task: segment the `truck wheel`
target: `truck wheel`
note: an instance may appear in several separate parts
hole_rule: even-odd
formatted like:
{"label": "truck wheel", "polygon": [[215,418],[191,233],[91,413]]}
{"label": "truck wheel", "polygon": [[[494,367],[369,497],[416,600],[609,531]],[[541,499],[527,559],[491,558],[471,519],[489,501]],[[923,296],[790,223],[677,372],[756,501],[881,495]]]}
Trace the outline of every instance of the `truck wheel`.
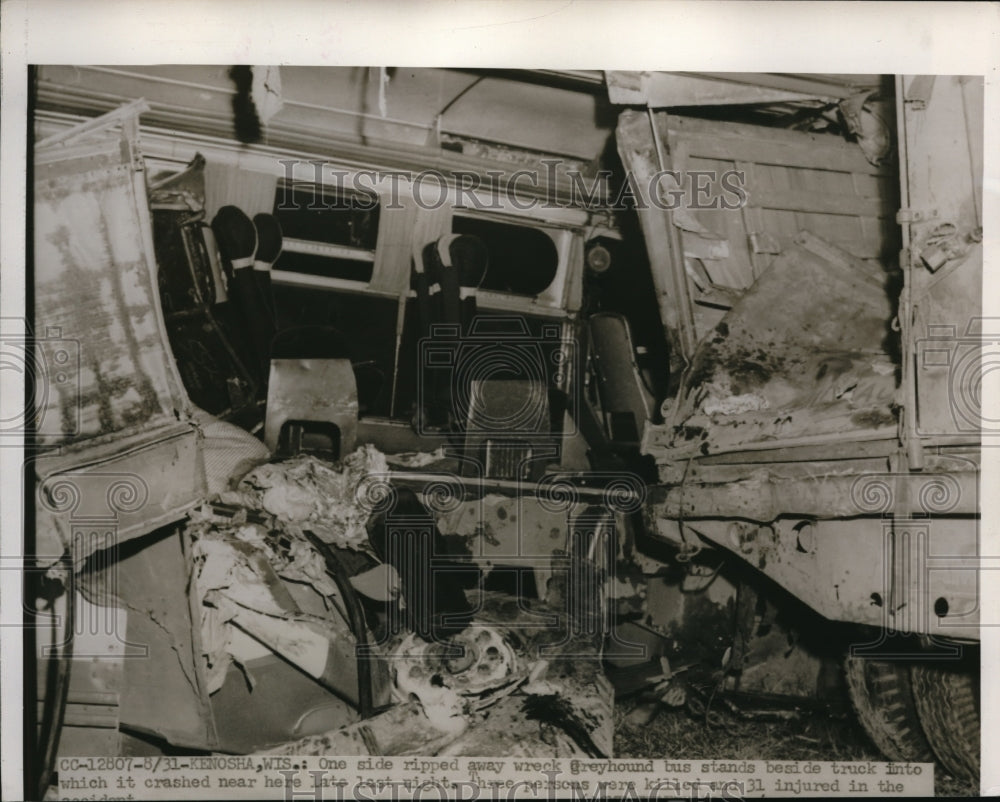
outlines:
{"label": "truck wheel", "polygon": [[930,662],[918,662],[911,665],[912,686],[917,711],[928,741],[942,766],[955,777],[977,783],[980,775],[980,720],[977,677],[973,672]]}
{"label": "truck wheel", "polygon": [[873,742],[884,755],[894,761],[928,762],[933,760],[933,753],[917,713],[909,666],[904,662],[848,657],[845,663],[845,675],[850,697],[860,723]]}

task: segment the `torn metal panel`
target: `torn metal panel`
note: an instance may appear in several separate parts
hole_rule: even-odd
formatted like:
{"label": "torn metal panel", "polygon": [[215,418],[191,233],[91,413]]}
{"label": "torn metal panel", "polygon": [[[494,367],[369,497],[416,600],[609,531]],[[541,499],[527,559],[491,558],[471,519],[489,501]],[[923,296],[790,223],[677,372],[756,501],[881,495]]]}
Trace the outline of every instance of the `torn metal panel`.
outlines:
{"label": "torn metal panel", "polygon": [[139,101],[40,143],[36,150],[34,228],[35,338],[24,345],[35,350],[35,414],[39,446],[52,448],[39,460],[38,553],[55,560],[65,547],[75,547],[78,562],[94,549],[85,520],[96,515],[101,529],[119,540],[145,533],[181,517],[206,491],[195,428],[187,422],[190,408],[166,338],[158,295],[145,178],[137,144],[138,114],[146,105]]}
{"label": "torn metal panel", "polygon": [[[226,622],[244,631],[276,654],[281,656],[323,685],[354,704],[358,703],[358,681],[355,656],[355,643],[350,635],[331,631],[324,623],[298,617],[288,617],[296,613],[286,612],[285,616],[270,615],[235,605],[223,594],[208,594],[204,601],[217,611]],[[213,670],[212,680],[221,684],[225,677],[217,681]]]}
{"label": "torn metal panel", "polygon": [[[102,570],[89,570],[80,576],[80,585],[94,603],[109,607],[122,607],[128,616],[125,633],[116,633],[123,644],[125,654],[119,713],[122,728],[180,746],[201,749],[214,749],[218,745],[209,703],[206,679],[197,656],[192,635],[196,625],[192,622],[187,596],[188,563],[175,527],[165,534],[152,535],[144,547],[111,562],[104,562]],[[103,565],[96,557],[92,565]],[[115,556],[113,551],[103,559]]]}
{"label": "torn metal panel", "polygon": [[797,245],[781,254],[717,325],[712,337],[702,341],[664,426],[647,426],[644,451],[653,454],[659,463],[722,452],[848,438],[860,440],[895,437],[896,368],[891,353],[891,304],[881,280],[848,255],[810,235],[802,235]]}
{"label": "torn metal panel", "polygon": [[[333,694],[305,673],[260,645],[262,654],[242,662],[243,669],[232,666],[220,690],[210,697],[220,743],[225,751],[243,753],[275,747],[289,741],[338,729],[358,721],[359,713],[353,705]],[[252,676],[254,681],[252,689],[247,681],[247,676]]]}
{"label": "torn metal panel", "polygon": [[[196,566],[194,591],[201,604],[202,647],[210,694],[221,689],[233,660],[242,667],[261,653],[239,635],[241,631],[351,702],[358,703],[358,676],[355,640],[337,586],[326,573],[322,561],[304,535],[291,530],[219,518],[206,510],[194,517],[188,531],[192,539],[192,558]],[[314,612],[302,608],[286,580],[311,587],[323,604]],[[247,673],[247,680],[253,685],[253,676]]]}
{"label": "torn metal panel", "polygon": [[38,431],[42,444],[75,442],[113,433],[132,432],[176,421],[176,412],[186,412],[188,405],[166,338],[157,294],[151,228],[141,162],[135,158],[137,123],[134,114],[124,121],[126,132],[94,131],[95,144],[60,154],[61,144],[39,149],[34,192],[35,332],[39,342],[38,358],[53,378],[37,401]]}

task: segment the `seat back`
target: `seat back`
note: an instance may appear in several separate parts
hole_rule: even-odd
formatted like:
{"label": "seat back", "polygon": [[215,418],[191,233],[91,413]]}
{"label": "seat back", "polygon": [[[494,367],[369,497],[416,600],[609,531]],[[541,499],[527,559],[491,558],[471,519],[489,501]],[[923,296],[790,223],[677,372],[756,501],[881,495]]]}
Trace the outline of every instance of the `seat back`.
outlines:
{"label": "seat back", "polygon": [[[481,283],[487,268],[487,254],[485,246],[479,238],[469,235],[448,235],[424,246],[419,265],[414,265],[412,284],[416,294],[420,336],[425,342],[439,339],[443,333],[449,343],[463,340],[476,311],[475,296],[462,298],[461,288],[475,288]],[[447,426],[449,421],[462,421],[462,414],[455,408],[450,378],[426,364],[420,364],[424,409],[419,411],[421,426]]]}
{"label": "seat back", "polygon": [[336,428],[336,436],[330,438],[339,458],[354,450],[357,436],[358,402],[355,378],[350,361],[346,359],[276,359],[271,361],[264,438],[265,445],[274,453],[278,448],[283,430],[288,426],[299,427],[298,436],[305,430],[321,434],[329,434],[331,425]]}
{"label": "seat back", "polygon": [[465,437],[465,453],[467,459],[471,459],[487,478],[514,480],[538,479],[548,461],[554,461],[559,456],[549,435],[550,417],[547,388],[544,379],[490,379],[472,379]]}
{"label": "seat back", "polygon": [[592,315],[588,321],[594,369],[606,429],[611,440],[618,443],[636,444],[640,441],[645,423],[654,417],[655,399],[642,378],[635,356],[635,351],[627,321],[621,314],[604,312]]}

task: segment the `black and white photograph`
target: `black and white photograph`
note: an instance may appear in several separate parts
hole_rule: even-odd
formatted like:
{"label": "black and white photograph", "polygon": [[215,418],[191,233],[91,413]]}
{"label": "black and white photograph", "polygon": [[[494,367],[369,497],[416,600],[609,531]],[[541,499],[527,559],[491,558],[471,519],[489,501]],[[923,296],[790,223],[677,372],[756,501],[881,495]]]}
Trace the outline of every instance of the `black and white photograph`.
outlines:
{"label": "black and white photograph", "polygon": [[[256,51],[236,39],[208,53],[100,58],[32,57],[4,81],[23,99],[24,117],[5,129],[2,367],[4,764],[20,777],[3,795],[23,799],[544,799],[976,796],[1000,784],[989,761],[989,636],[1000,615],[989,587],[998,549],[987,542],[997,419],[994,373],[1000,326],[988,296],[997,190],[994,92],[998,69],[940,69],[946,61],[827,54],[825,70],[767,57],[665,59],[670,4],[625,3],[644,52],[634,59],[620,36],[602,53],[595,30],[558,63],[516,41],[533,24],[529,8],[494,30],[445,25],[440,40],[467,35],[513,57],[475,58],[440,48],[347,45],[334,8],[361,15],[357,4],[302,4],[280,30],[315,33]],[[997,5],[957,4],[957,17],[998,33]],[[986,64],[983,35],[970,37],[970,64]],[[740,3],[708,4],[721,20]]]}

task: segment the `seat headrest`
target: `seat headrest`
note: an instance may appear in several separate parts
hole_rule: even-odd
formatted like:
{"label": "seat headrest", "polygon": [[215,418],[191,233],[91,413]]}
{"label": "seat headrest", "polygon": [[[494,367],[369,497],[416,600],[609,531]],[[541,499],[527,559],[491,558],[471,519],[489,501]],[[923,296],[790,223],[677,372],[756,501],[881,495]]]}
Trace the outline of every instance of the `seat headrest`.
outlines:
{"label": "seat headrest", "polygon": [[253,222],[241,209],[232,205],[227,205],[220,208],[211,224],[212,230],[224,261],[230,269],[239,269],[252,266],[257,245],[257,233]]}
{"label": "seat headrest", "polygon": [[254,216],[253,222],[257,235],[257,245],[255,255],[255,268],[259,262],[270,265],[276,262],[282,251],[282,244],[283,240],[281,228],[276,218],[272,214],[261,213]]}
{"label": "seat headrest", "polygon": [[478,287],[482,282],[488,266],[488,253],[485,243],[478,237],[471,235],[462,235],[448,234],[425,247],[422,254],[424,270],[430,282],[439,281],[443,270],[453,268],[458,271],[460,287]]}

